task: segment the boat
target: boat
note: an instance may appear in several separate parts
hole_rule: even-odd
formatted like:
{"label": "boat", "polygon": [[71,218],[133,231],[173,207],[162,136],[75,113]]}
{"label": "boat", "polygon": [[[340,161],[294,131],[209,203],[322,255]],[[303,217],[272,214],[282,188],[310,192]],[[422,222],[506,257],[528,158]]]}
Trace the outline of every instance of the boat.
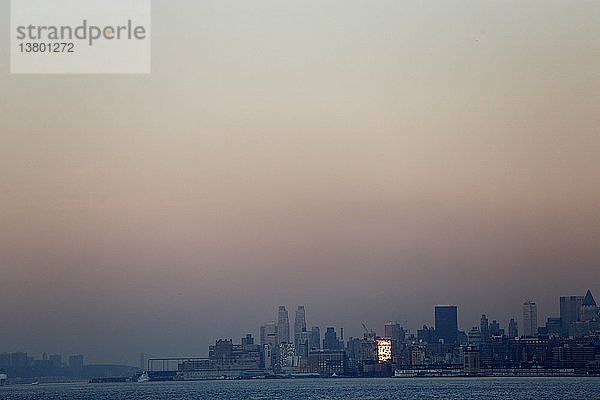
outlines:
{"label": "boat", "polygon": [[137,381],[139,383],[149,382],[150,380],[148,373],[145,370],[139,377]]}

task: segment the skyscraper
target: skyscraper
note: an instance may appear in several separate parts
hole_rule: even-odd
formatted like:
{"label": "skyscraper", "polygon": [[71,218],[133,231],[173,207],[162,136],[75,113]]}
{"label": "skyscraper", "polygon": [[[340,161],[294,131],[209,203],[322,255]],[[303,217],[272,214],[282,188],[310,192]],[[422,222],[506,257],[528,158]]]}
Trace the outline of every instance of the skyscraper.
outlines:
{"label": "skyscraper", "polygon": [[296,337],[296,343],[295,347],[296,355],[306,357],[308,357],[309,353],[310,353],[313,340],[312,337],[313,331],[304,331],[299,333]]}
{"label": "skyscraper", "polygon": [[384,326],[384,337],[391,340],[392,347],[392,351],[393,355],[397,355],[400,350],[400,344],[404,341],[405,337],[405,332],[403,328],[399,323],[395,322],[387,322]]}
{"label": "skyscraper", "polygon": [[272,349],[277,348],[278,346],[278,328],[276,322],[270,322],[260,327],[260,344],[262,348],[266,345],[270,345]]}
{"label": "skyscraper", "polygon": [[306,319],[305,307],[303,305],[299,305],[295,313],[294,330],[294,337],[298,337],[301,332],[305,332],[307,330]]}
{"label": "skyscraper", "polygon": [[598,312],[598,308],[594,298],[590,290],[588,290],[585,296],[582,304],[581,315],[581,321],[591,321],[599,318]]}
{"label": "skyscraper", "polygon": [[538,322],[537,321],[537,306],[535,302],[531,301],[526,301],[528,302],[523,303],[523,335],[529,337],[536,337],[537,335]]}
{"label": "skyscraper", "polygon": [[384,326],[384,337],[392,340],[393,341],[400,342],[404,341],[405,337],[405,332],[403,328],[400,323],[394,322],[387,322]]}
{"label": "skyscraper", "polygon": [[281,305],[278,310],[278,327],[279,343],[290,343],[290,334],[289,317],[288,312],[285,306]]}
{"label": "skyscraper", "polygon": [[560,314],[562,329],[562,335],[566,337],[569,336],[569,329],[574,322],[580,321],[581,317],[581,310],[584,299],[584,296],[560,296]]}
{"label": "skyscraper", "polygon": [[323,349],[326,350],[341,350],[342,348],[340,341],[335,331],[335,327],[328,327],[326,330],[323,341]]}
{"label": "skyscraper", "polygon": [[482,341],[486,342],[489,340],[490,336],[489,320],[485,314],[483,314],[480,319],[480,329]]}
{"label": "skyscraper", "polygon": [[500,337],[504,336],[504,329],[502,329],[498,321],[497,320],[493,320],[489,325],[489,335],[495,337]]}
{"label": "skyscraper", "polygon": [[436,340],[443,340],[445,344],[456,344],[458,339],[457,307],[454,305],[439,305],[435,307],[435,324]]}
{"label": "skyscraper", "polygon": [[508,329],[508,334],[509,338],[515,338],[519,337],[518,330],[518,326],[517,321],[513,318],[511,318],[509,322]]}
{"label": "skyscraper", "polygon": [[315,326],[311,328],[312,336],[311,350],[319,350],[321,347],[321,343],[320,328],[317,326]]}
{"label": "skyscraper", "polygon": [[260,327],[260,344],[261,352],[263,357],[264,363],[266,369],[270,369],[276,362],[277,358],[279,355],[278,326],[274,321],[266,324]]}

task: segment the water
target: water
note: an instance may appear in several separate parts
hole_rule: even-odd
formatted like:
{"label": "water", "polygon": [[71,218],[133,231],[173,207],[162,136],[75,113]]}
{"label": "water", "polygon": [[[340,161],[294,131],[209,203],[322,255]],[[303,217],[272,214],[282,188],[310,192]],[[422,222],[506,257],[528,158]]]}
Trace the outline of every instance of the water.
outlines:
{"label": "water", "polygon": [[22,385],[8,386],[0,388],[0,400],[7,400],[184,400],[242,399],[247,400],[308,400],[315,399],[330,400],[363,399],[369,400],[428,399],[444,400],[457,399],[465,400],[480,399],[555,400],[559,399],[578,400],[591,400],[600,399],[600,378],[473,378],[469,379],[449,378],[437,379],[338,379],[211,381],[156,383],[88,384],[58,384]]}

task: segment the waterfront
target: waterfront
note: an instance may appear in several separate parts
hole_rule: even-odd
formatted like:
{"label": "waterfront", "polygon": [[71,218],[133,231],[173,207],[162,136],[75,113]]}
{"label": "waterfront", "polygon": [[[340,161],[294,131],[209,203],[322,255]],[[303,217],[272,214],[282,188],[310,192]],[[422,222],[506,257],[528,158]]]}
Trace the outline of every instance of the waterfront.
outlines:
{"label": "waterfront", "polygon": [[309,400],[313,399],[334,400],[359,399],[377,400],[424,399],[452,400],[457,399],[509,399],[534,400],[555,399],[584,400],[600,398],[600,378],[470,378],[399,379],[388,378],[384,379],[327,379],[281,380],[202,381],[194,382],[99,384],[63,384],[17,385],[0,388],[0,397],[4,400],[56,400],[60,399],[77,400],[127,400],[131,399],[150,400],[173,400],[194,399],[198,400],[229,399],[259,400],[278,399],[298,399]]}

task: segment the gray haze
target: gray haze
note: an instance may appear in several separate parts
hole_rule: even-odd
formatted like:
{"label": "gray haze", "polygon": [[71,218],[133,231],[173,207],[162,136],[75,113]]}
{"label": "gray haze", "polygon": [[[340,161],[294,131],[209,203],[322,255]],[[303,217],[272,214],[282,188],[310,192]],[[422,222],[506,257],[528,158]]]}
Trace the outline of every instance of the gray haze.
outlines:
{"label": "gray haze", "polygon": [[[385,320],[407,321],[410,330],[431,322],[435,303],[459,304],[459,328],[468,330],[483,312],[504,324],[519,313],[524,300],[537,300],[539,319],[558,314],[558,295],[600,292],[600,3],[596,1],[471,1],[449,2],[407,1],[182,1],[153,1],[153,73],[148,76],[9,76],[7,50],[0,55],[0,351],[84,353],[88,361],[136,364],[139,351],[156,356],[204,355],[214,339],[258,332],[259,325],[275,318],[277,304],[306,305],[308,325],[345,327],[346,336],[361,335],[361,321],[381,332]],[[0,48],[8,47],[8,0],[0,0]]]}

